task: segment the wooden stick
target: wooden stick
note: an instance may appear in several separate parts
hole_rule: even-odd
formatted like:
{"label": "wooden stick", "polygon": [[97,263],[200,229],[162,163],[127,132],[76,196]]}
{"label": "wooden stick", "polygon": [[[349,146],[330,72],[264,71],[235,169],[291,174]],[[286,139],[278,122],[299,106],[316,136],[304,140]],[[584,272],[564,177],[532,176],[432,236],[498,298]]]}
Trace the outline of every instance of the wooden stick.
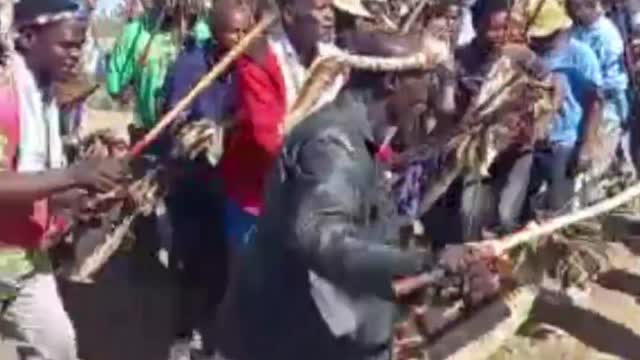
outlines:
{"label": "wooden stick", "polygon": [[[534,241],[543,236],[548,235],[561,229],[582,221],[598,216],[611,211],[631,201],[640,195],[640,181],[614,197],[604,200],[596,204],[567,215],[561,216],[550,220],[538,226],[518,232],[504,238],[496,240],[488,240],[493,243],[498,254],[502,254],[520,245]],[[473,246],[485,246],[490,243],[484,241],[469,244]]]}
{"label": "wooden stick", "polygon": [[411,28],[413,25],[422,14],[426,6],[430,1],[428,0],[421,0],[421,2],[420,2],[409,16],[406,21],[403,25],[401,31],[403,33],[408,33]]}
{"label": "wooden stick", "polygon": [[113,234],[108,235],[104,242],[100,244],[97,248],[93,250],[89,256],[73,267],[67,277],[72,282],[88,284],[93,283],[92,276],[100,270],[120,247],[124,241],[129,230],[134,220],[141,214],[137,211],[124,218],[123,222],[118,226]]}
{"label": "wooden stick", "polygon": [[157,139],[164,129],[168,127],[178,116],[181,112],[188,108],[197,97],[221,75],[222,75],[233,62],[244,53],[247,49],[276,19],[275,15],[267,15],[232,49],[210,70],[183,99],[181,99],[173,109],[166,114],[161,119],[150,132],[146,134],[144,138],[134,145],[130,152],[131,157],[138,156],[152,143]]}

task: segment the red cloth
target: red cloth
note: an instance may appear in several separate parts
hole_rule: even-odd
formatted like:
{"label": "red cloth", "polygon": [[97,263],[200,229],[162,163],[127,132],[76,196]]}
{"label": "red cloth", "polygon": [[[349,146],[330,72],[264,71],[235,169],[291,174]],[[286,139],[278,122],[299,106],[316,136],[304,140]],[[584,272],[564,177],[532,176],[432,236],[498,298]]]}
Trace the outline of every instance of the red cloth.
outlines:
{"label": "red cloth", "polygon": [[[29,249],[39,248],[50,229],[51,219],[49,215],[47,199],[31,204],[12,204],[0,205],[0,247],[4,245],[17,246]],[[17,153],[20,137],[19,103],[15,89],[11,86],[2,86],[0,90],[0,171],[15,171],[17,163]]]}
{"label": "red cloth", "polygon": [[286,90],[282,73],[274,53],[270,49],[263,63],[259,64],[248,57],[242,57],[236,63],[238,87],[238,108],[237,125],[227,141],[224,154],[220,164],[226,192],[228,197],[244,210],[256,216],[260,214],[262,208],[265,182],[273,164],[279,153],[283,139],[281,129],[286,111]]}

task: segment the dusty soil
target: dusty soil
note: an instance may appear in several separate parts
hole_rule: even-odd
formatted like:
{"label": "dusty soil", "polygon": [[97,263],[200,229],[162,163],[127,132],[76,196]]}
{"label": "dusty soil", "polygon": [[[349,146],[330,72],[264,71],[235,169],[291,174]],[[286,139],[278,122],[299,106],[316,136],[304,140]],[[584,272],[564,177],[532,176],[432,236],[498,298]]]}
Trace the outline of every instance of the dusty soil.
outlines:
{"label": "dusty soil", "polygon": [[[616,269],[602,276],[597,284],[592,284],[588,291],[588,296],[581,297],[573,303],[563,302],[540,302],[534,307],[532,319],[522,330],[523,334],[519,334],[506,343],[498,353],[491,357],[492,360],[523,359],[534,359],[557,360],[571,359],[580,360],[640,359],[640,307],[638,301],[640,294],[640,274],[639,259],[624,246],[616,244],[616,255],[619,261],[616,265]],[[539,324],[545,324],[545,329]]]}

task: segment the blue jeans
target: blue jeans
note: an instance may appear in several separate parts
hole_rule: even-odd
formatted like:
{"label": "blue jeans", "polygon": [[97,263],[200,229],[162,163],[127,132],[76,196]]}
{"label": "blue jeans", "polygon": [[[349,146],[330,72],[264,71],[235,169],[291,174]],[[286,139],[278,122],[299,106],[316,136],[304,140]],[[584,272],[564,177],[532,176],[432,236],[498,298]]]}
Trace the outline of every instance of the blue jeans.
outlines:
{"label": "blue jeans", "polygon": [[240,251],[250,243],[256,231],[256,227],[257,217],[245,211],[239,206],[231,200],[227,199],[225,203],[224,215],[225,221],[225,238],[229,247],[232,252],[236,253]]}
{"label": "blue jeans", "polygon": [[492,230],[497,228],[506,231],[513,230],[519,226],[529,184],[529,176],[533,160],[532,154],[528,152],[522,153],[516,152],[497,160],[492,168],[493,176],[488,179],[483,179],[476,177],[468,176],[463,179],[459,213],[462,230],[462,241],[476,241],[482,238],[482,230]]}

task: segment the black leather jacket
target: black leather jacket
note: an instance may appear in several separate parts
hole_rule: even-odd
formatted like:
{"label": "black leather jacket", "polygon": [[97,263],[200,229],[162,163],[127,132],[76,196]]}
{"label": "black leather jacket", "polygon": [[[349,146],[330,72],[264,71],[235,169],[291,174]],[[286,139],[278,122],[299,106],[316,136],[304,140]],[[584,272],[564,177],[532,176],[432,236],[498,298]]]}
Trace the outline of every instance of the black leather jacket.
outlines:
{"label": "black leather jacket", "polygon": [[226,338],[222,342],[223,353],[229,359],[328,360],[389,359],[393,313],[392,279],[396,276],[414,274],[424,269],[425,258],[421,253],[403,251],[388,244],[394,232],[388,216],[382,191],[377,185],[380,180],[373,154],[374,146],[364,104],[350,95],[343,95],[337,104],[306,120],[290,136],[276,165],[267,189],[265,210],[259,222],[256,238],[243,259],[242,269],[235,274],[223,312],[221,327]]}

